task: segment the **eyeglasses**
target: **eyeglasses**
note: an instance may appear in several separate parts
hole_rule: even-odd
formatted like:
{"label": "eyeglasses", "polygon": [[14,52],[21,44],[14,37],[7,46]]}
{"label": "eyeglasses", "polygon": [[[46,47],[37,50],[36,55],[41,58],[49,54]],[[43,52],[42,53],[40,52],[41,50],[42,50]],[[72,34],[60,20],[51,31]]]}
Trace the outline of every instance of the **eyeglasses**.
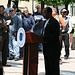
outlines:
{"label": "eyeglasses", "polygon": [[8,11],[11,12],[13,12],[13,10]]}

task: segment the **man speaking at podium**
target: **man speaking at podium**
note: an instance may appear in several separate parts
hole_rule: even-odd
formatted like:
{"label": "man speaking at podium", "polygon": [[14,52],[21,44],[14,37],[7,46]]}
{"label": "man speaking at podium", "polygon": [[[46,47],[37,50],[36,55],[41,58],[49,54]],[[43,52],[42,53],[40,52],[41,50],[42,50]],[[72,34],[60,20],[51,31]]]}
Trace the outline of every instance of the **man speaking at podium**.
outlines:
{"label": "man speaking at podium", "polygon": [[45,65],[46,75],[60,75],[59,68],[59,62],[60,52],[60,48],[59,37],[60,29],[58,21],[53,18],[52,15],[52,9],[50,7],[46,7],[45,9],[44,7],[43,14],[43,15],[46,20],[46,22],[45,22],[43,30],[44,40],[46,43],[43,44],[43,50],[45,62]]}

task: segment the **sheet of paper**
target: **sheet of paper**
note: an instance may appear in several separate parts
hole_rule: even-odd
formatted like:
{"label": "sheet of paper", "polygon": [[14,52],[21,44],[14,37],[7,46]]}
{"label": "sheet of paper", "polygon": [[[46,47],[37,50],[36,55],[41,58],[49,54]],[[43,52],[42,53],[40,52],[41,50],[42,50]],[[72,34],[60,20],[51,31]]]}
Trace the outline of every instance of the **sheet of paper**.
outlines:
{"label": "sheet of paper", "polygon": [[6,21],[7,23],[8,26],[11,22],[11,20],[8,20]]}

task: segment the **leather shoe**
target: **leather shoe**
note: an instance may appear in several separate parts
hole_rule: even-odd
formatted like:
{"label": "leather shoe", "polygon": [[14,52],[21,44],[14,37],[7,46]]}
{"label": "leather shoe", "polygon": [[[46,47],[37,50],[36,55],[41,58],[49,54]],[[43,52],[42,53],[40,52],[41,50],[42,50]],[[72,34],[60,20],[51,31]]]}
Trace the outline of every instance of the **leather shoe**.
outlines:
{"label": "leather shoe", "polygon": [[16,56],[15,61],[18,61],[20,59],[17,57]]}
{"label": "leather shoe", "polygon": [[68,59],[68,56],[64,55],[64,59]]}
{"label": "leather shoe", "polygon": [[10,67],[11,65],[6,64],[2,66]]}

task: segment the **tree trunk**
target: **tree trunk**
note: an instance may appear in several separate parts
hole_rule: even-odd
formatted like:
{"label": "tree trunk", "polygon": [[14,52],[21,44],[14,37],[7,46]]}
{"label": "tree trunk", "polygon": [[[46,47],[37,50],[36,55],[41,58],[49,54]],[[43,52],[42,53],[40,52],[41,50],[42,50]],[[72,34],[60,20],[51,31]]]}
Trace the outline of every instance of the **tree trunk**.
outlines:
{"label": "tree trunk", "polygon": [[57,14],[59,15],[58,5],[57,7],[56,5]]}
{"label": "tree trunk", "polygon": [[68,11],[68,4],[65,4],[65,7]]}
{"label": "tree trunk", "polygon": [[41,11],[43,11],[44,7],[44,2],[45,1],[41,0]]}
{"label": "tree trunk", "polygon": [[11,0],[8,0],[8,3],[11,7]]}
{"label": "tree trunk", "polygon": [[18,10],[18,1],[15,1],[15,4]]}
{"label": "tree trunk", "polygon": [[59,11],[58,6],[53,5],[54,9],[55,7],[58,15],[59,15]]}
{"label": "tree trunk", "polygon": [[12,1],[14,4],[14,6],[15,4],[18,11],[18,1],[14,0],[16,1]]}

